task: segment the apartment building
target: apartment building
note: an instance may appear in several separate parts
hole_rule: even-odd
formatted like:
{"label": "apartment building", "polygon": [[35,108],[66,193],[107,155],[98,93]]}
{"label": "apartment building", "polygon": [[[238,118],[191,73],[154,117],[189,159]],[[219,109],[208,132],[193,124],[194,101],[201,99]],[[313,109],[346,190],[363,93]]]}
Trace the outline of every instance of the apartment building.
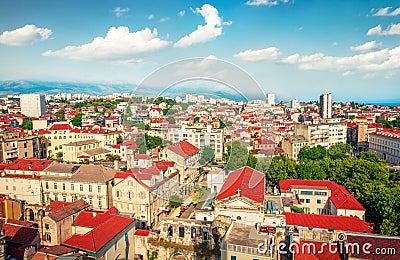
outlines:
{"label": "apartment building", "polygon": [[108,209],[112,204],[112,198],[111,193],[114,177],[117,171],[111,168],[108,168],[101,165],[80,165],[55,163],[43,171],[41,178],[41,186],[43,191],[44,203],[48,204],[53,200],[65,202],[72,202],[79,199],[82,199],[89,203],[95,210]]}
{"label": "apartment building", "polygon": [[320,95],[319,109],[320,117],[325,119],[333,117],[332,116],[332,94],[328,93],[330,94],[324,94]]}
{"label": "apartment building", "polygon": [[0,133],[0,161],[6,162],[8,163],[18,158],[30,158],[34,157],[41,158],[46,158],[46,143],[41,143],[41,137],[33,135],[20,135],[20,132],[12,131],[5,131],[2,133]]}
{"label": "apartment building", "polygon": [[162,134],[163,138],[174,143],[185,140],[189,142],[202,150],[206,145],[214,149],[215,157],[215,161],[222,162],[223,158],[223,129],[213,129],[210,124],[205,127],[200,127],[188,126],[182,125],[181,128],[169,128]]}
{"label": "apartment building", "polygon": [[57,153],[63,151],[63,145],[71,143],[94,139],[100,142],[98,147],[107,149],[117,144],[117,139],[119,136],[119,132],[101,128],[98,126],[94,126],[78,128],[74,128],[69,124],[65,122],[55,122],[49,129],[46,133],[45,136],[48,142],[47,155],[49,157],[55,157]]}
{"label": "apartment building", "polygon": [[279,183],[279,188],[283,198],[290,198],[288,197],[296,198],[300,203],[300,207],[302,207],[305,213],[312,214],[321,214],[351,216],[356,216],[364,221],[365,215],[365,209],[351,194],[346,188],[330,181],[310,180],[281,180]]}
{"label": "apartment building", "polygon": [[394,164],[400,164],[400,130],[388,129],[382,129],[384,130],[379,130],[374,133],[369,134],[369,150],[374,153],[382,159]]}
{"label": "apartment building", "polygon": [[298,155],[302,147],[310,145],[309,144],[307,140],[306,140],[304,136],[299,135],[301,136],[293,135],[295,136],[290,136],[283,138],[282,143],[282,148],[287,156],[292,159],[297,160],[298,160]]}
{"label": "apartment building", "polygon": [[41,187],[40,178],[41,172],[54,162],[49,160],[29,159],[23,159],[15,159],[12,163],[4,165],[2,171],[0,170],[1,174],[0,179],[0,194],[7,194],[10,198],[19,200],[24,201],[30,204],[37,204],[42,205],[43,201],[42,196],[42,191]]}
{"label": "apartment building", "polygon": [[21,94],[20,97],[21,114],[22,114],[29,117],[39,117],[45,114],[46,112],[46,104],[45,95],[41,94]]}
{"label": "apartment building", "polygon": [[90,140],[86,140],[64,144],[62,148],[63,156],[63,160],[67,162],[81,162],[86,159],[90,162],[92,162],[105,159],[107,154],[111,154],[111,151],[107,149],[101,147],[101,142],[97,140],[93,139],[88,139]]}
{"label": "apartment building", "polygon": [[319,145],[324,146],[322,147],[328,148],[332,145],[338,143],[346,143],[347,133],[347,127],[345,123],[339,122],[333,122],[331,123],[301,124],[297,124],[295,127],[295,135],[300,135],[304,136],[307,141],[310,147],[315,147]]}
{"label": "apartment building", "polygon": [[113,202],[113,206],[117,208],[122,214],[138,219],[140,228],[147,228],[156,224],[164,213],[168,205],[169,199],[172,195],[180,194],[179,175],[179,171],[176,170],[174,162],[160,161],[154,163],[153,167],[145,168],[133,168],[125,172],[118,172],[115,176],[115,185],[112,190]]}

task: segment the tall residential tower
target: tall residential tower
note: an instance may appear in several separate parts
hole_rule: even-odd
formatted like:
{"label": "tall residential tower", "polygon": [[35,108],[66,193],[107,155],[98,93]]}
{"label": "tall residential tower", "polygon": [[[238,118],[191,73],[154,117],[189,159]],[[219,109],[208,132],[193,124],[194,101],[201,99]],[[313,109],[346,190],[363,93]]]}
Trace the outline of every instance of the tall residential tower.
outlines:
{"label": "tall residential tower", "polygon": [[21,94],[20,97],[21,114],[22,114],[29,117],[39,117],[45,114],[46,112],[46,103],[45,96],[42,94]]}
{"label": "tall residential tower", "polygon": [[332,94],[330,93],[328,94],[324,94],[320,95],[319,109],[320,117],[325,119],[333,117],[332,116]]}

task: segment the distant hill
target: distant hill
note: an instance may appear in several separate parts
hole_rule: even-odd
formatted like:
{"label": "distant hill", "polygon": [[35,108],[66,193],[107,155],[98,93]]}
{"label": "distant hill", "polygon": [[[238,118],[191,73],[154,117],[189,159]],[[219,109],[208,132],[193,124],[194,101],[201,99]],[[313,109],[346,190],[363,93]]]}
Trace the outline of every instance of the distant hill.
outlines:
{"label": "distant hill", "polygon": [[0,96],[3,96],[11,94],[39,93],[51,94],[64,93],[62,92],[73,93],[83,93],[93,95],[105,95],[115,93],[120,93],[131,92],[135,89],[133,85],[116,85],[100,84],[80,83],[58,82],[51,82],[29,81],[0,81]]}

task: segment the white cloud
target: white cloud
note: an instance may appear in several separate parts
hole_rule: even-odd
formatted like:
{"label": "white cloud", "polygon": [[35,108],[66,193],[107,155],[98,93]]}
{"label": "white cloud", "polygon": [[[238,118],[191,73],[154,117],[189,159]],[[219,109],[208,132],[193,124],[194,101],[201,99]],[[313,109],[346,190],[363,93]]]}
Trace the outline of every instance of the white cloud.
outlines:
{"label": "white cloud", "polygon": [[379,43],[375,41],[371,41],[357,46],[352,46],[349,48],[353,51],[365,52],[368,51],[376,49],[380,49],[382,47],[382,43],[380,41]]}
{"label": "white cloud", "polygon": [[117,17],[121,17],[124,14],[129,12],[130,10],[130,8],[126,8],[116,7],[113,11],[113,12]]}
{"label": "white cloud", "polygon": [[178,15],[182,17],[185,15],[186,11],[184,10],[182,10],[178,12]]}
{"label": "white cloud", "polygon": [[30,45],[38,41],[47,40],[52,33],[52,30],[45,28],[39,28],[32,24],[28,24],[23,27],[16,29],[12,31],[4,31],[0,36],[0,43],[2,44],[16,46]]}
{"label": "white cloud", "polygon": [[278,48],[274,47],[271,47],[262,49],[258,50],[254,50],[250,49],[240,52],[234,55],[236,58],[247,61],[253,61],[272,60],[276,60],[281,54]]}
{"label": "white cloud", "polygon": [[95,37],[92,42],[78,46],[68,46],[60,50],[55,51],[49,50],[41,54],[44,56],[57,56],[80,60],[107,60],[111,61],[122,60],[134,60],[138,54],[155,51],[163,48],[169,45],[171,43],[158,38],[158,34],[157,29],[150,30],[149,28],[134,32],[130,32],[128,27],[121,26],[117,28],[113,27],[110,28],[105,37]]}
{"label": "white cloud", "polygon": [[159,20],[161,22],[165,22],[169,20],[169,17],[164,17]]}
{"label": "white cloud", "polygon": [[289,0],[249,0],[244,4],[251,6],[277,6],[280,2],[285,3],[285,4],[289,2]]}
{"label": "white cloud", "polygon": [[[392,11],[389,10],[393,8],[391,7],[387,7],[383,8],[378,9],[378,11],[371,16],[395,16],[400,15],[400,8],[397,8]],[[374,11],[374,9],[370,10],[373,11]]]}
{"label": "white cloud", "polygon": [[342,71],[352,71],[356,70],[361,71],[380,71],[400,68],[400,46],[388,50],[388,48],[376,51],[372,51],[351,56],[338,57],[332,56],[328,56],[322,53],[317,53],[310,55],[301,55],[297,53],[282,59],[278,62],[288,64],[297,65],[300,70],[319,70]]}
{"label": "white cloud", "polygon": [[148,18],[146,19],[151,20],[155,18],[154,14],[151,14],[146,17]]}
{"label": "white cloud", "polygon": [[400,35],[400,23],[398,24],[391,24],[386,30],[382,30],[381,24],[368,30],[367,34],[368,36],[375,35],[384,35],[382,36],[391,35]]}
{"label": "white cloud", "polygon": [[220,17],[216,8],[208,4],[204,4],[201,8],[197,8],[193,11],[197,14],[200,14],[205,20],[206,25],[198,25],[196,30],[187,35],[183,37],[174,44],[174,47],[188,47],[195,43],[202,43],[207,42],[214,39],[222,34],[222,30],[224,25],[230,25],[232,22],[222,22],[222,18]]}

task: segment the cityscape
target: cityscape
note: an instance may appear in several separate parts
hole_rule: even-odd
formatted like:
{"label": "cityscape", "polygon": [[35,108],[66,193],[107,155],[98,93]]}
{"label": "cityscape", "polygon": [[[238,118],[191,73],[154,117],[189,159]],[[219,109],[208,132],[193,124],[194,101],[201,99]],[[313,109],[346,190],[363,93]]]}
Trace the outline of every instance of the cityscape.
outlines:
{"label": "cityscape", "polygon": [[400,259],[400,98],[398,90],[400,60],[398,43],[400,7],[395,1],[333,1],[329,3],[294,0],[251,0],[232,3],[190,1],[108,1],[34,2],[23,0],[19,4],[8,0],[0,3],[0,93],[0,260],[211,260]]}

